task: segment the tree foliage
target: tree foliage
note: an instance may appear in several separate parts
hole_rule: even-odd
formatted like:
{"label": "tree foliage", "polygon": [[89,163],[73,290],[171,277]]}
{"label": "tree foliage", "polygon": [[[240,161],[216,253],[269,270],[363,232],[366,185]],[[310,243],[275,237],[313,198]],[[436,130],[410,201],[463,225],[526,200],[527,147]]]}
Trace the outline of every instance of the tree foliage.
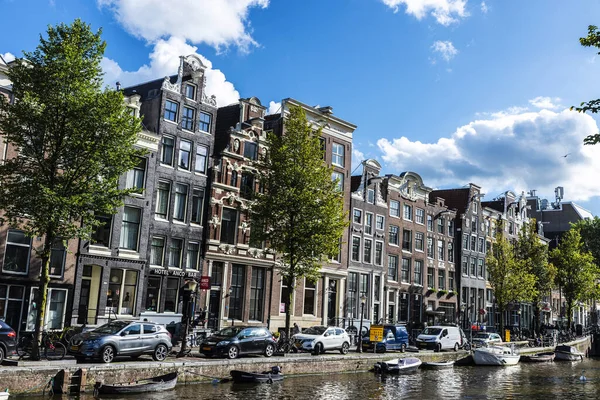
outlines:
{"label": "tree foliage", "polygon": [[550,254],[550,259],[557,269],[556,284],[564,295],[566,303],[566,310],[569,326],[571,326],[573,309],[578,301],[586,301],[592,299],[598,295],[597,282],[600,270],[596,264],[594,264],[592,254],[584,250],[583,243],[579,230],[572,228],[563,235],[557,248],[553,249]]}
{"label": "tree foliage", "polygon": [[[579,38],[581,46],[588,47],[594,47],[600,50],[600,32],[597,26],[591,25],[588,28],[588,36]],[[585,102],[582,102],[579,107],[572,106],[570,110],[575,110],[584,113],[590,112],[591,113],[597,113],[600,109],[600,99],[596,99]],[[584,144],[591,145],[596,144],[600,142],[600,133],[596,133],[588,136],[584,140]],[[599,50],[597,54],[600,54]]]}
{"label": "tree foliage", "polygon": [[106,45],[101,39],[101,31],[94,33],[88,24],[76,19],[71,25],[62,24],[48,28],[46,38],[40,36],[40,43],[33,52],[24,52],[23,59],[17,59],[9,71],[15,101],[12,105],[0,95],[0,131],[9,145],[18,151],[17,155],[6,160],[0,167],[0,207],[3,211],[2,221],[25,231],[27,235],[44,237],[44,245],[34,250],[41,259],[40,299],[37,309],[36,332],[39,338],[44,318],[51,247],[55,241],[89,237],[93,225],[95,212],[113,214],[128,191],[118,189],[118,181],[121,175],[134,166],[136,156],[142,153],[133,147],[141,127],[140,120],[127,112],[120,92],[102,88],[102,72],[100,64]]}
{"label": "tree foliage", "polygon": [[321,263],[339,251],[339,242],[348,223],[346,214],[343,209],[343,193],[337,190],[337,183],[332,180],[332,168],[323,163],[323,154],[319,140],[321,129],[315,130],[307,120],[305,113],[300,107],[291,107],[289,115],[285,120],[285,131],[282,137],[271,133],[268,137],[269,152],[266,157],[258,163],[257,167],[260,172],[258,180],[264,189],[264,194],[259,194],[250,208],[252,233],[257,239],[266,241],[270,247],[279,254],[280,268],[279,273],[289,292],[289,296],[284,300],[286,304],[286,332],[289,333],[292,299],[297,280],[305,277],[312,281],[318,280]]}
{"label": "tree foliage", "polygon": [[515,252],[517,259],[521,260],[526,270],[535,277],[535,293],[532,297],[532,301],[534,306],[534,328],[537,333],[539,330],[539,318],[541,305],[544,296],[549,295],[553,287],[556,274],[556,269],[554,265],[548,262],[548,245],[542,241],[538,234],[536,220],[533,219],[523,225],[515,246]]}
{"label": "tree foliage", "polygon": [[592,254],[596,266],[600,267],[600,218],[596,216],[591,220],[586,219],[584,220],[580,220],[572,226],[579,231],[583,242],[583,250]]}
{"label": "tree foliage", "polygon": [[500,331],[504,332],[505,321],[504,320],[504,315],[510,304],[526,301],[531,301],[537,295],[536,282],[535,276],[529,271],[524,260],[519,259],[515,253],[514,247],[507,238],[503,236],[502,224],[499,224],[497,239],[493,244],[492,250],[486,258],[486,263],[489,276],[489,283],[492,288],[500,316]]}

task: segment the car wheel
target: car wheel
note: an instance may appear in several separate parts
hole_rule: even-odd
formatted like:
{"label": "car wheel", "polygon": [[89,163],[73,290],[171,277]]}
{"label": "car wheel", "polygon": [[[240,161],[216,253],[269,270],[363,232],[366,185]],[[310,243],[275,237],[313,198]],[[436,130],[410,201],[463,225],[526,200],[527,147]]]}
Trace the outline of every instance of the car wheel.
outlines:
{"label": "car wheel", "polygon": [[159,344],[155,349],[152,356],[155,361],[164,361],[166,358],[168,354],[168,350],[167,346],[163,344]]}
{"label": "car wheel", "polygon": [[315,355],[316,354],[321,354],[325,352],[324,347],[322,343],[317,343],[314,348]]}
{"label": "car wheel", "polygon": [[115,356],[115,351],[113,347],[109,345],[107,345],[102,349],[101,354],[101,360],[105,363],[110,363],[114,360]]}
{"label": "car wheel", "polygon": [[267,357],[271,357],[274,353],[274,348],[273,344],[270,343],[266,346],[264,354]]}
{"label": "car wheel", "polygon": [[340,353],[345,355],[346,354],[349,352],[349,344],[348,342],[344,342],[342,345],[341,350],[340,348]]}
{"label": "car wheel", "polygon": [[0,345],[0,365],[3,361],[5,356],[4,350]]}
{"label": "car wheel", "polygon": [[407,347],[405,343],[402,343],[401,348],[402,349],[400,349],[403,354],[406,350],[406,346]]}
{"label": "car wheel", "polygon": [[441,344],[437,344],[435,348],[435,352],[441,352],[442,348]]}
{"label": "car wheel", "polygon": [[227,353],[227,357],[230,359],[234,359],[237,358],[239,354],[239,349],[236,347],[238,346],[232,346],[228,349]]}
{"label": "car wheel", "polygon": [[457,352],[458,352],[459,348],[459,344],[457,343],[455,343],[454,347],[454,351]]}

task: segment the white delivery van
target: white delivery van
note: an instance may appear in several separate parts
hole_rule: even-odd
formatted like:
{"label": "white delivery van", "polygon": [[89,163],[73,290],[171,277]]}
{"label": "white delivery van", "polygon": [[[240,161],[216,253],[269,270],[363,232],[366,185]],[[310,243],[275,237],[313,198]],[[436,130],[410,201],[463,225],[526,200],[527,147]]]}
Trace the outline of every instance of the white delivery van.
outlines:
{"label": "white delivery van", "polygon": [[437,351],[440,351],[444,349],[452,349],[457,352],[463,345],[462,336],[459,327],[453,326],[431,326],[424,329],[421,334],[417,337],[416,346],[420,349],[429,349]]}

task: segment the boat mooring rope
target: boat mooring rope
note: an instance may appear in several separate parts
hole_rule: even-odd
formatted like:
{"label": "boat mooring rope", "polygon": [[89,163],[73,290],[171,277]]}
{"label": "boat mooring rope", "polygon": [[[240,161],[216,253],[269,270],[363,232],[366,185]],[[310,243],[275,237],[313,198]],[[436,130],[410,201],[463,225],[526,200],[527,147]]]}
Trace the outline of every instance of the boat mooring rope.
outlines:
{"label": "boat mooring rope", "polygon": [[194,372],[195,371],[187,370],[186,368],[185,372],[194,375],[203,377],[208,378],[212,380],[212,383],[223,383],[228,382],[231,380],[228,378],[219,378],[206,375]]}

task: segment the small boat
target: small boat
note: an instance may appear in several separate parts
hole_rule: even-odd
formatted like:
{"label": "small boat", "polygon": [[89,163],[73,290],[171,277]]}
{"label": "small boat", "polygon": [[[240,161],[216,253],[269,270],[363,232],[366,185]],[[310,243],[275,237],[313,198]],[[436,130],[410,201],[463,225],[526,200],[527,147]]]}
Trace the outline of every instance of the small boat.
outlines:
{"label": "small boat", "polygon": [[453,368],[455,363],[455,361],[447,360],[449,361],[431,362],[426,362],[422,364],[422,368],[433,369],[442,369]]}
{"label": "small boat", "polygon": [[521,361],[526,362],[535,363],[546,362],[550,362],[554,361],[555,355],[553,352],[548,352],[546,353],[539,353],[534,355],[528,356],[522,356]]}
{"label": "small boat", "polygon": [[7,388],[5,391],[0,392],[0,400],[5,400],[9,398],[10,394]]}
{"label": "small boat", "polygon": [[473,355],[473,360],[476,365],[487,365],[500,366],[515,365],[519,362],[520,356],[515,350],[514,347],[498,346],[492,346],[488,347],[480,348],[474,350]]}
{"label": "small boat", "polygon": [[259,373],[255,372],[249,372],[237,370],[231,370],[230,374],[234,382],[239,383],[271,383],[283,380],[284,376],[281,373],[281,368],[277,366],[271,367],[271,371],[267,371]]}
{"label": "small boat", "polygon": [[412,357],[405,358],[395,359],[389,361],[379,362],[375,363],[374,368],[374,372],[384,374],[401,374],[413,372],[417,370],[422,363],[420,359]]}
{"label": "small boat", "polygon": [[583,360],[584,354],[578,351],[576,347],[567,345],[560,345],[556,347],[554,352],[555,356],[555,360],[568,361],[576,361]]}
{"label": "small boat", "polygon": [[94,387],[94,394],[132,394],[164,391],[172,389],[176,386],[178,373],[174,372],[168,374],[127,383],[122,383],[109,385],[97,382]]}

